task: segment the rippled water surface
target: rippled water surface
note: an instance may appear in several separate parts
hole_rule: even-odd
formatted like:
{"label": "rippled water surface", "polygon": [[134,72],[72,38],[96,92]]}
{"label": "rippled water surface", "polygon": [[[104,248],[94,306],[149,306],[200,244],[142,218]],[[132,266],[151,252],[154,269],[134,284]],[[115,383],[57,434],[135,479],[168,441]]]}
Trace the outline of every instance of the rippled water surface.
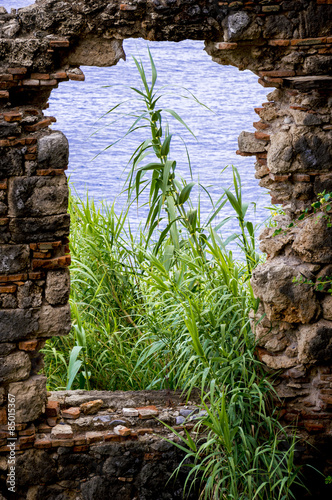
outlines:
{"label": "rippled water surface", "polygon": [[[188,131],[169,118],[170,131],[182,136],[174,139],[171,151],[171,158],[177,160],[179,171],[188,180],[189,176],[185,150],[182,143],[183,138],[189,150],[194,178],[208,188],[215,200],[222,194],[222,188],[231,185],[231,167],[222,172],[225,166],[234,164],[240,171],[244,187],[244,199],[257,204],[256,214],[252,213],[252,220],[258,224],[269,215],[264,207],[269,204],[269,199],[254,177],[254,158],[236,156],[237,138],[242,130],[253,131],[252,122],[258,119],[253,109],[266,100],[266,92],[257,82],[257,77],[249,71],[240,72],[236,67],[218,65],[205,53],[203,41],[185,41],[180,43],[168,42],[148,42],[158,71],[158,87],[171,85],[165,89],[166,95],[161,105],[176,110],[196,135],[197,140],[192,137]],[[84,195],[86,188],[95,199],[111,201],[120,193],[127,174],[124,170],[132,153],[140,142],[148,136],[145,130],[103,152],[108,145],[121,137],[128,128],[128,123],[124,120],[111,124],[113,120],[111,114],[101,120],[103,115],[117,103],[129,98],[128,86],[140,86],[139,80],[132,56],[141,57],[145,67],[149,67],[146,40],[124,40],[124,49],[128,58],[109,68],[81,67],[86,76],[85,82],[63,82],[52,92],[48,114],[57,117],[57,122],[52,128],[61,130],[69,138],[70,154],[69,172],[71,181],[79,195]],[[0,5],[4,5],[8,10],[30,5],[31,1],[0,0]],[[210,205],[207,197],[202,191],[201,195],[203,219],[209,213]],[[188,88],[194,96],[213,111],[197,104],[183,88]],[[135,222],[144,216],[144,209],[138,214],[134,210],[130,218]],[[133,109],[131,103],[126,103],[122,110],[127,112]],[[222,216],[230,215],[232,211],[226,210]],[[198,195],[198,189],[193,195]]]}

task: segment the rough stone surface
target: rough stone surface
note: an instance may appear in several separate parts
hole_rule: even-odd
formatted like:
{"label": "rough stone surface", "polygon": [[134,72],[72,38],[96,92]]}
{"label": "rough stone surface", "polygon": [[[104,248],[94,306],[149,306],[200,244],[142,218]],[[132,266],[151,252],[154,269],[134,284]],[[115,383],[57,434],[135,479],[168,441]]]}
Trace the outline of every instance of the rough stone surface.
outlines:
{"label": "rough stone surface", "polygon": [[4,357],[0,355],[0,382],[12,382],[27,379],[29,376],[31,368],[31,363],[28,355],[24,352],[15,352],[15,353],[8,355]]}
{"label": "rough stone surface", "polygon": [[37,333],[39,337],[45,337],[60,336],[68,334],[71,328],[71,323],[70,308],[69,304],[63,305],[65,306],[54,307],[50,305],[43,305],[40,310],[39,315],[39,325]]}
{"label": "rough stone surface", "polygon": [[67,214],[62,215],[56,215],[44,217],[14,218],[10,219],[9,228],[13,242],[17,243],[49,241],[62,238],[69,235],[70,216]]}
{"label": "rough stone surface", "polygon": [[36,375],[26,380],[9,384],[8,391],[11,394],[15,396],[16,414],[16,423],[22,423],[31,422],[38,418],[44,410],[46,401],[46,377],[41,375]]}
{"label": "rough stone surface", "polygon": [[51,271],[47,273],[45,293],[45,297],[49,304],[55,305],[62,304],[66,304],[69,298],[70,286],[70,275],[68,269]]}
{"label": "rough stone surface", "polygon": [[28,266],[29,261],[30,253],[28,245],[2,245],[0,248],[0,274],[15,274],[26,270]]}
{"label": "rough stone surface", "polygon": [[34,311],[31,309],[23,310],[25,309],[15,309],[13,310],[0,310],[0,342],[9,342],[24,338],[30,334],[32,334],[37,331],[38,325],[38,320],[33,313]]}
{"label": "rough stone surface", "polygon": [[39,168],[54,168],[59,169],[66,168],[68,164],[69,148],[68,141],[64,134],[59,131],[54,132],[48,135],[41,137],[38,142],[38,162]]}
{"label": "rough stone surface", "polygon": [[238,139],[238,144],[240,152],[251,153],[255,154],[253,153],[265,152],[266,150],[265,145],[266,147],[266,141],[263,141],[256,139],[254,134],[249,132],[241,132],[241,133]]}

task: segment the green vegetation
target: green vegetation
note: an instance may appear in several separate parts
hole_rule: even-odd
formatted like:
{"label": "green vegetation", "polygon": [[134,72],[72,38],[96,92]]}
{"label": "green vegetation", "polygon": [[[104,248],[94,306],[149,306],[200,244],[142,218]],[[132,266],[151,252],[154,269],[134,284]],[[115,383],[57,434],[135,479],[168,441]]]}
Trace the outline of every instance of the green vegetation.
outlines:
{"label": "green vegetation", "polygon": [[[126,135],[146,126],[151,136],[140,144],[132,156],[127,185],[129,204],[120,214],[116,214],[114,205],[97,207],[92,200],[83,201],[72,196],[69,209],[72,217],[71,250],[73,256],[71,301],[73,318],[73,330],[67,338],[52,339],[45,348],[49,388],[123,389],[181,389],[189,395],[193,388],[200,388],[204,415],[197,425],[205,428],[207,438],[195,443],[190,435],[180,436],[176,444],[184,450],[192,465],[187,482],[187,491],[195,481],[201,481],[202,499],[267,500],[294,498],[291,492],[292,484],[299,483],[298,472],[293,463],[295,440],[289,440],[277,420],[272,403],[273,389],[254,353],[255,344],[249,321],[249,311],[258,307],[249,282],[252,270],[258,262],[253,224],[247,219],[248,204],[243,201],[239,174],[233,166],[233,189],[227,189],[212,208],[211,215],[205,223],[201,223],[199,206],[194,208],[189,197],[195,184],[176,176],[176,161],[169,159],[172,137],[167,126],[163,127],[164,112],[188,128],[173,110],[159,108],[160,94],[154,90],[157,74],[151,55],[152,82],[149,86],[143,65],[135,59],[143,84],[142,89],[132,89],[138,96],[140,109],[132,113],[133,123]],[[128,220],[129,205],[139,200],[144,189],[149,191],[149,210],[145,226],[133,235]],[[218,230],[229,221],[229,216],[213,227],[226,202],[233,207],[239,230],[224,242]],[[226,245],[230,240],[237,241],[243,254],[243,260],[235,260]],[[153,155],[153,160],[143,165],[146,155]],[[281,448],[281,441],[289,444]]]}

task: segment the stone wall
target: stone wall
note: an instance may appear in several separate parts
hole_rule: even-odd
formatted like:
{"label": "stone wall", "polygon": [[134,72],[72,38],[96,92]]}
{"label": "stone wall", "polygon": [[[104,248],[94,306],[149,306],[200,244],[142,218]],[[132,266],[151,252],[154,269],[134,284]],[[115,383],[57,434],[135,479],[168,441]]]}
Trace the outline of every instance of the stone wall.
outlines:
{"label": "stone wall", "polygon": [[[68,143],[63,134],[51,130],[50,126],[56,119],[45,114],[50,93],[60,82],[85,79],[79,65],[112,66],[125,57],[121,40],[130,37],[142,37],[148,40],[204,39],[207,53],[219,64],[229,64],[255,72],[263,86],[274,89],[268,96],[268,102],[257,108],[256,132],[243,132],[239,138],[239,155],[256,155],[256,174],[262,186],[269,189],[273,202],[282,204],[284,212],[275,219],[279,228],[285,229],[274,237],[275,228],[265,229],[261,236],[261,249],[268,254],[266,263],[255,270],[252,282],[255,293],[262,301],[257,317],[252,319],[258,343],[257,355],[270,371],[281,370],[276,383],[277,391],[282,400],[282,417],[286,423],[295,421],[302,435],[317,446],[328,472],[331,468],[332,352],[332,298],[327,291],[305,283],[293,283],[293,278],[315,281],[332,274],[332,230],[325,219],[309,216],[299,222],[298,217],[306,209],[312,211],[311,204],[323,190],[332,191],[332,76],[332,0],[263,0],[253,1],[135,0],[131,1],[87,0],[38,0],[36,4],[10,13],[0,6],[0,359],[0,453],[3,458],[8,454],[7,442],[8,394],[16,396],[16,432],[24,432],[44,414],[47,396],[45,377],[39,375],[43,361],[39,351],[48,337],[68,334],[70,329],[69,290],[69,217],[67,213],[68,193],[65,174],[68,160]],[[20,435],[16,452],[33,453],[25,450],[25,445]]]}

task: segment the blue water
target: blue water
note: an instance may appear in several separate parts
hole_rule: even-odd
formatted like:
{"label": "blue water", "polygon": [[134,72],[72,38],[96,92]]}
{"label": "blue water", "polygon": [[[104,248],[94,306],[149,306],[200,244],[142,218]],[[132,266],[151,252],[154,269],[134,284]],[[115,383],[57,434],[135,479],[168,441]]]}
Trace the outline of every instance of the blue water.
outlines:
{"label": "blue water", "polygon": [[[225,166],[234,164],[238,169],[243,181],[243,196],[245,200],[256,204],[256,212],[251,211],[251,218],[254,223],[260,223],[270,214],[264,207],[269,205],[269,196],[258,186],[258,182],[254,177],[254,158],[236,156],[237,138],[242,130],[253,131],[252,122],[259,119],[252,109],[266,100],[266,91],[257,82],[257,77],[249,71],[240,72],[236,67],[218,65],[205,53],[203,41],[148,42],[158,71],[158,87],[170,85],[162,102],[163,107],[174,109],[186,122],[196,136],[197,140],[183,127],[170,117],[169,124],[172,133],[179,134],[186,143],[190,154],[194,179],[208,188],[215,201],[222,193],[222,187],[228,187],[232,180],[232,172],[230,167],[224,171]],[[73,186],[79,195],[84,196],[86,189],[97,201],[102,199],[112,202],[121,191],[128,172],[125,168],[133,151],[147,136],[145,130],[103,152],[108,145],[118,139],[126,132],[129,122],[125,120],[110,124],[116,117],[100,118],[116,104],[129,98],[128,86],[140,87],[139,78],[132,56],[141,57],[145,68],[149,66],[146,40],[124,40],[124,47],[127,57],[126,62],[122,60],[115,66],[108,68],[81,67],[86,77],[85,82],[63,82],[52,92],[48,114],[57,117],[57,123],[52,127],[65,133],[70,142],[70,159],[68,172]],[[185,150],[179,136],[172,141],[171,159],[177,160],[178,171],[189,181],[189,173]],[[0,0],[8,10],[29,5],[31,0]],[[211,207],[207,196],[201,190],[202,219],[207,218]],[[134,223],[143,218],[147,208],[137,213],[135,209],[131,214],[131,219]],[[188,89],[200,101],[213,111],[208,110],[194,101],[184,87]],[[231,208],[225,208],[219,219],[232,214]],[[123,107],[124,113],[134,109],[132,101]],[[232,231],[232,225],[222,231],[227,235]],[[192,197],[197,200],[198,192],[197,188]],[[116,202],[122,204],[124,197]]]}

